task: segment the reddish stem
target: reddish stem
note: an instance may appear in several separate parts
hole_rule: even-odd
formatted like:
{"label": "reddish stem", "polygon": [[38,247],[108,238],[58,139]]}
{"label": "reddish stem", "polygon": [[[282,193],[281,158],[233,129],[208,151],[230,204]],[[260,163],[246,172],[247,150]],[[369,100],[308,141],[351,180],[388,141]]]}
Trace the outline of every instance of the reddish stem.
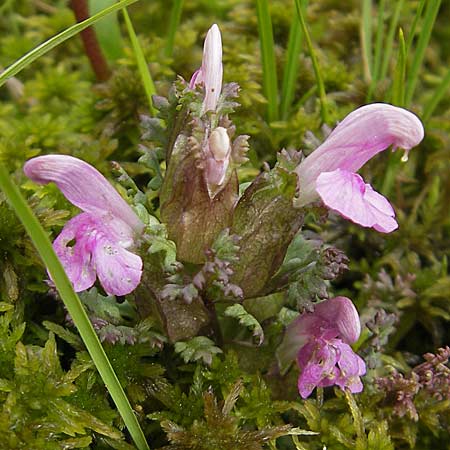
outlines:
{"label": "reddish stem", "polygon": [[[110,72],[109,68],[98,41],[93,27],[89,27],[80,32],[81,38],[82,39],[86,54],[88,57],[92,68],[98,81],[106,81],[110,76]],[[88,0],[71,0],[71,7],[74,13],[78,23],[89,18]]]}

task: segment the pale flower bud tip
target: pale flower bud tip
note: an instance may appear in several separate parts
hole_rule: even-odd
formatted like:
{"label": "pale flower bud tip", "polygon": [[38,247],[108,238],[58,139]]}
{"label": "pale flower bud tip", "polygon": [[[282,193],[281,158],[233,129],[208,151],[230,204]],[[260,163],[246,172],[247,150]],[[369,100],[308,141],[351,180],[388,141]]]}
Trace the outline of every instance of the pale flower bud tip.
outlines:
{"label": "pale flower bud tip", "polygon": [[214,157],[218,161],[222,161],[226,159],[229,154],[230,148],[230,140],[226,129],[222,127],[218,127],[213,130],[209,138],[209,146],[210,150]]}

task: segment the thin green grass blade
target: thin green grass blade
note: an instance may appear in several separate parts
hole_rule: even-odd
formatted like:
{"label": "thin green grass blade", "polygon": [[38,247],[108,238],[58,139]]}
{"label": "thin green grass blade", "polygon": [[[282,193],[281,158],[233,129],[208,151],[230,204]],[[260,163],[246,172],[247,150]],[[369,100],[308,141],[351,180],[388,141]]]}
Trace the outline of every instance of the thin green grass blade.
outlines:
{"label": "thin green grass blade", "polygon": [[[403,32],[401,28],[399,30],[399,47],[396,67],[394,71],[393,80],[390,96],[392,104],[398,106],[404,106],[405,81],[406,69],[406,46]],[[397,173],[402,160],[402,156],[398,151],[390,155],[385,172],[381,189],[381,193],[388,197],[392,191],[394,186]]]}
{"label": "thin green grass blade", "polygon": [[171,57],[173,53],[174,43],[175,39],[175,35],[179,25],[181,17],[183,5],[183,0],[174,0],[171,11],[168,34],[166,38],[165,55]]}
{"label": "thin green grass blade", "polygon": [[[108,60],[116,60],[123,56],[123,47],[121,31],[117,12],[97,22],[94,27],[98,41],[102,49]],[[116,3],[116,0],[89,0],[89,10],[90,16],[92,16],[104,9]]]}
{"label": "thin green grass blade", "polygon": [[417,26],[422,14],[426,1],[427,0],[420,0],[420,2],[417,8],[416,13],[414,17],[413,22],[406,41],[406,48],[408,53],[411,48],[413,39],[414,39],[416,31]]}
{"label": "thin green grass blade", "polygon": [[372,0],[362,0],[362,12],[360,30],[361,39],[362,55],[363,65],[364,71],[364,75],[365,81],[369,83],[372,78],[372,9]]}
{"label": "thin green grass blade", "polygon": [[[283,74],[281,102],[281,117],[284,121],[288,116],[289,110],[293,101],[297,77],[298,77],[299,59],[299,53],[300,53],[303,41],[303,37],[299,21],[294,15],[292,19],[289,35],[285,67]],[[303,4],[304,9],[303,14],[305,14],[307,4],[306,0]]]}
{"label": "thin green grass blade", "polygon": [[374,56],[373,66],[373,70],[371,82],[369,86],[367,97],[367,102],[371,101],[376,85],[379,79],[379,75],[381,66],[382,49],[383,45],[384,27],[385,0],[380,0],[377,13],[378,15],[376,35],[375,51]]}
{"label": "thin green grass blade", "polygon": [[139,0],[122,0],[117,3],[109,7],[87,19],[72,26],[46,41],[26,54],[11,65],[0,74],[0,87],[6,82],[6,80],[14,76],[37,59],[51,50],[68,39],[74,36],[86,28],[94,24],[107,15],[119,10]]}
{"label": "thin green grass blade", "polygon": [[17,187],[12,181],[5,167],[0,163],[0,188],[4,193],[29,235],[49,271],[57,289],[82,339],[124,422],[135,444],[139,450],[149,450],[145,437],[128,400],[104,351],[88,317],[65,272],[58,258],[54,252],[50,241],[45,231],[33,213]]}
{"label": "thin green grass blade", "polygon": [[380,72],[378,79],[383,80],[386,78],[388,70],[394,42],[396,32],[399,20],[400,14],[402,10],[404,4],[404,0],[398,0],[396,4],[394,12],[391,18],[387,35],[384,47],[383,58],[382,64]]}
{"label": "thin green grass blade", "polygon": [[136,34],[130,18],[126,8],[122,9],[127,29],[136,59],[139,71],[146,95],[148,100],[149,108],[151,115],[155,115],[156,111],[153,105],[152,97],[156,94],[156,90],[147,64],[145,58],[143,51]]}
{"label": "thin green grass blade", "polygon": [[263,72],[263,89],[268,102],[267,111],[267,115],[269,122],[278,121],[278,87],[273,35],[271,18],[269,8],[269,4],[268,0],[256,0],[256,5],[258,21],[258,26]]}
{"label": "thin green grass blade", "polygon": [[328,106],[323,78],[321,74],[320,68],[312,43],[306,24],[303,13],[303,6],[304,0],[295,0],[297,12],[301,27],[308,49],[309,54],[311,58],[316,80],[321,108],[321,117],[323,122],[327,123],[329,118],[328,115]]}
{"label": "thin green grass blade", "polygon": [[405,104],[408,108],[412,101],[416,86],[418,81],[419,73],[430,38],[436,17],[440,8],[441,0],[430,0],[427,4],[424,16],[422,30],[419,37],[412,64],[407,79],[405,97]]}
{"label": "thin green grass blade", "polygon": [[398,50],[397,63],[394,71],[393,78],[393,82],[391,90],[391,103],[395,105],[400,107],[404,106],[405,81],[406,71],[406,46],[403,32],[400,27],[398,36],[399,46]]}
{"label": "thin green grass blade", "polygon": [[[397,62],[393,76],[393,81],[389,97],[392,104],[398,106],[404,106],[405,83],[406,69],[406,46],[403,32],[400,27],[398,39],[399,43]],[[381,192],[388,197],[393,188],[397,172],[402,159],[401,155],[397,152],[390,155],[384,176],[383,183],[381,188]]]}
{"label": "thin green grass blade", "polygon": [[449,93],[450,87],[450,68],[440,84],[434,92],[432,96],[425,106],[423,116],[422,118],[424,122],[428,122],[437,106],[444,96]]}

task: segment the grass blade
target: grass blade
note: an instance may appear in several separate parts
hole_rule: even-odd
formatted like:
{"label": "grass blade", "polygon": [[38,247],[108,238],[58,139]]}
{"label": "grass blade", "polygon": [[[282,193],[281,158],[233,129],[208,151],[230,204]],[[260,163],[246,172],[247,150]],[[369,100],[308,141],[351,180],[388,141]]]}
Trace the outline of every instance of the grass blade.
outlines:
{"label": "grass blade", "polygon": [[166,38],[165,55],[171,57],[173,53],[174,42],[175,40],[175,35],[179,25],[181,17],[183,5],[183,0],[174,0],[173,5],[171,11],[168,34]]}
{"label": "grass blade", "polygon": [[297,12],[301,27],[308,49],[309,54],[311,58],[312,63],[316,79],[317,86],[319,94],[319,98],[321,106],[321,115],[323,123],[327,123],[329,118],[328,115],[328,107],[324,83],[323,80],[318,62],[306,24],[303,14],[303,9],[302,4],[306,0],[295,0]]}
{"label": "grass blade", "polygon": [[379,80],[379,75],[381,64],[381,59],[383,42],[384,28],[384,22],[385,0],[380,0],[377,13],[378,17],[377,24],[376,36],[375,51],[373,65],[373,71],[370,85],[369,86],[367,97],[367,102],[370,102],[378,80]]}
{"label": "grass blade", "polygon": [[[116,14],[110,14],[108,17],[97,22],[94,28],[96,33],[97,38],[104,53],[109,60],[116,60],[123,56],[123,51],[122,36],[117,12]],[[89,0],[89,12],[91,16],[108,7],[116,3],[116,0]]]}
{"label": "grass blade", "polygon": [[139,450],[149,450],[145,437],[128,400],[104,351],[88,317],[63,268],[58,258],[54,252],[50,241],[45,231],[23,197],[16,185],[12,182],[8,173],[4,166],[0,164],[0,187],[18,216],[49,271],[57,289],[77,329],[119,412],[134,442]]}
{"label": "grass blade", "polygon": [[94,24],[107,15],[119,10],[139,0],[122,0],[117,3],[107,8],[87,19],[83,21],[73,25],[60,33],[41,44],[20,58],[6,69],[0,74],[0,87],[7,81],[6,80],[14,76],[37,59],[51,50],[68,39],[74,36],[86,28]]}
{"label": "grass blade", "polygon": [[379,80],[384,80],[387,75],[389,64],[392,52],[395,35],[397,28],[401,11],[402,11],[404,0],[399,0],[396,4],[395,9],[390,22],[385,44],[384,49],[383,61],[379,75]]}
{"label": "grass blade", "polygon": [[256,5],[258,21],[258,28],[261,51],[262,64],[263,70],[263,89],[268,102],[267,111],[268,121],[271,122],[278,120],[278,87],[273,35],[272,26],[268,0],[257,0]]}
{"label": "grass blade", "polygon": [[[285,67],[283,74],[281,101],[281,117],[284,121],[286,119],[293,100],[295,90],[296,80],[298,76],[299,60],[299,53],[300,53],[303,41],[303,37],[299,21],[294,15],[293,17],[290,28]],[[305,14],[307,4],[306,0],[303,4],[304,11],[302,12]]]}
{"label": "grass blade", "polygon": [[391,90],[391,103],[397,106],[404,106],[404,93],[405,87],[406,65],[406,46],[403,32],[401,28],[399,30],[399,38],[398,36],[399,44],[397,62],[393,77],[393,82]]}
{"label": "grass blade", "polygon": [[417,26],[422,14],[422,12],[424,8],[426,0],[420,0],[420,2],[417,8],[415,16],[412,24],[410,32],[409,30],[408,38],[406,42],[406,47],[408,53],[411,47],[412,43],[412,42],[415,36]]}
{"label": "grass blade", "polygon": [[410,71],[407,78],[405,98],[405,105],[410,107],[418,79],[419,73],[425,53],[427,47],[430,39],[432,30],[441,4],[441,0],[428,1],[425,12],[423,26],[418,41]]}
{"label": "grass blade", "polygon": [[[406,71],[406,46],[403,32],[401,28],[399,30],[399,45],[397,61],[393,76],[393,81],[390,94],[391,102],[393,105],[400,106],[404,106],[405,81]],[[388,197],[392,191],[395,183],[397,172],[402,160],[402,156],[398,151],[390,155],[385,172],[381,189],[381,193]]]}
{"label": "grass blade", "polygon": [[363,60],[364,76],[366,82],[370,82],[372,78],[372,0],[362,0],[362,15],[360,37],[361,35],[362,59]]}
{"label": "grass blade", "polygon": [[435,109],[444,96],[446,94],[447,94],[450,88],[450,68],[440,84],[434,92],[432,96],[425,106],[423,116],[422,118],[424,122],[428,122],[432,115]]}
{"label": "grass blade", "polygon": [[153,105],[152,96],[156,94],[156,90],[147,64],[145,58],[143,51],[136,34],[130,18],[126,8],[122,9],[127,29],[136,59],[138,68],[145,91],[148,101],[150,113],[155,116],[156,111]]}

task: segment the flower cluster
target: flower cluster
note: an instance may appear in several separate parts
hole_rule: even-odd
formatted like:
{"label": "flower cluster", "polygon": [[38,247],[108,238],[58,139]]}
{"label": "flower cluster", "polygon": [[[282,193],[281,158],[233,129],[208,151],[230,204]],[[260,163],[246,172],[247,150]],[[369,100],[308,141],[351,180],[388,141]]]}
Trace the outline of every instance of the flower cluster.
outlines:
{"label": "flower cluster", "polygon": [[[219,268],[227,277],[216,277],[220,283],[228,282],[240,294],[259,294],[282,263],[289,244],[301,226],[308,206],[319,200],[329,209],[358,224],[385,233],[393,232],[398,226],[393,209],[388,200],[377,192],[356,173],[373,156],[389,148],[403,148],[407,152],[422,140],[424,131],[420,120],[409,111],[389,104],[377,103],[360,107],[348,115],[313,153],[300,161],[300,154],[290,168],[278,164],[270,174],[260,174],[240,198],[236,167],[246,161],[247,136],[239,136],[232,141],[235,131],[227,115],[237,104],[229,100],[237,95],[237,84],[222,85],[223,72],[221,35],[217,25],[212,25],[206,36],[201,67],[194,73],[189,83],[182,80],[177,84],[172,95],[173,117],[168,121],[152,118],[149,122],[162,128],[169,123],[177,123],[166,132],[173,133],[166,141],[166,172],[159,194],[161,219],[177,249],[176,260],[191,264],[204,264],[207,252],[223,230],[229,228],[242,238],[241,254]],[[31,159],[24,165],[25,174],[39,184],[54,182],[70,202],[83,211],[68,222],[54,242],[54,248],[76,291],[89,289],[98,278],[107,294],[126,295],[138,287],[143,273],[143,262],[137,252],[145,227],[131,207],[95,168],[72,156],[48,155]],[[312,312],[303,312],[288,328],[277,354],[282,369],[295,359],[300,369],[297,388],[304,399],[316,388],[335,385],[353,392],[360,392],[363,387],[360,377],[366,373],[366,364],[351,348],[361,335],[359,316],[351,300],[345,297],[336,297],[317,304]],[[347,265],[345,256],[329,251],[330,267],[325,279],[333,278]],[[253,282],[255,273],[262,283],[255,291],[235,286],[235,279]],[[205,287],[208,277],[196,278],[199,291]],[[204,305],[199,295],[192,307],[202,311]],[[179,327],[173,316],[160,321]],[[184,318],[194,311],[183,304]],[[165,304],[169,315],[177,306]],[[155,298],[164,299],[160,292]]]}

